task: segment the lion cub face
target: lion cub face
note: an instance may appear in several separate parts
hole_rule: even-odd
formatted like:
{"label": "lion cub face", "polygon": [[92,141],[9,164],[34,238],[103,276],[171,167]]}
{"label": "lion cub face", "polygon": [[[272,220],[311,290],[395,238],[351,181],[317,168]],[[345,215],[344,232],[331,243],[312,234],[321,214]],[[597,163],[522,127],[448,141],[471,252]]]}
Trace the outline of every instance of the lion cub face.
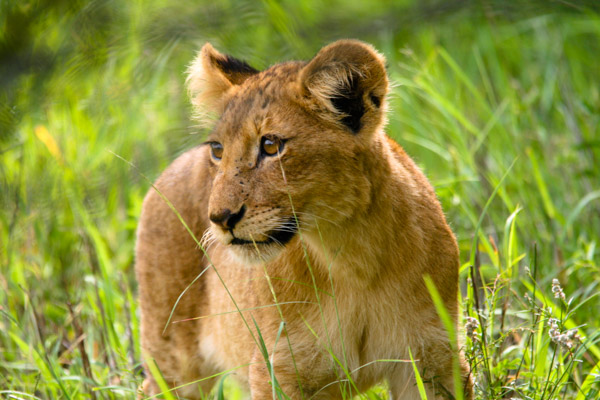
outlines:
{"label": "lion cub face", "polygon": [[234,58],[220,54],[210,44],[206,44],[190,68],[188,82],[194,104],[199,112],[213,111],[219,117],[205,144],[212,180],[208,212],[212,224],[205,237],[212,237],[228,247],[232,253],[248,263],[275,258],[286,245],[304,235],[318,237],[320,229],[333,229],[345,219],[350,218],[369,200],[370,184],[364,174],[365,162],[378,130],[384,119],[385,97],[388,87],[383,58],[368,45],[352,41],[340,41],[322,49],[309,63],[299,62],[279,64],[261,72]]}

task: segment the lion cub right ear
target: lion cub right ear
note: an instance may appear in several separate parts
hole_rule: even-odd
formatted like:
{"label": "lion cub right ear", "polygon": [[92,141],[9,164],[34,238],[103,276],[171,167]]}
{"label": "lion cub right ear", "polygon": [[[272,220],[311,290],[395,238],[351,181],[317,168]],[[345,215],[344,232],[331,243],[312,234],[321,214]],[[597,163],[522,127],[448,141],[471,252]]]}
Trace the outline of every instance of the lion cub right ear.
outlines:
{"label": "lion cub right ear", "polygon": [[241,84],[249,77],[259,72],[244,62],[228,55],[220,54],[210,43],[206,43],[202,48],[198,55],[188,69],[187,85],[191,101],[195,108],[197,113],[204,115],[208,113],[216,113],[220,115],[224,110],[228,98],[227,94],[234,87]]}

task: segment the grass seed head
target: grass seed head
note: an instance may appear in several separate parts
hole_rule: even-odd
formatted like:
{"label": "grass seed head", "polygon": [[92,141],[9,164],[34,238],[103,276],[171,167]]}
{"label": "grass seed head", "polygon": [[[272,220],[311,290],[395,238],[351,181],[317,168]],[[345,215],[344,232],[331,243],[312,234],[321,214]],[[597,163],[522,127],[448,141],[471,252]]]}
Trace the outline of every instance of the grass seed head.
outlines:
{"label": "grass seed head", "polygon": [[549,335],[552,341],[557,344],[568,349],[572,349],[577,343],[581,341],[581,338],[577,332],[577,329],[568,330],[563,333],[561,333],[559,326],[559,321],[553,317],[548,320],[548,325],[550,326]]}
{"label": "grass seed head", "polygon": [[476,341],[480,340],[479,339],[477,335],[477,328],[479,327],[479,323],[477,319],[472,317],[467,316],[466,319],[465,329],[467,337],[471,338],[471,340]]}
{"label": "grass seed head", "polygon": [[562,288],[559,283],[558,279],[553,279],[552,284],[552,292],[554,293],[554,297],[556,298],[560,298],[561,300],[566,301],[566,298]]}

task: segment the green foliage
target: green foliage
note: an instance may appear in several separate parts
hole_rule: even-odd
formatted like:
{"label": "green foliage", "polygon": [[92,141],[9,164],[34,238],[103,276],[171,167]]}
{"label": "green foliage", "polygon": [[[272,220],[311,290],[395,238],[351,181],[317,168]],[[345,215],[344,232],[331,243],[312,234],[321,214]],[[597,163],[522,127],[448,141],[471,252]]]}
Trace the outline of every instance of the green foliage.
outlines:
{"label": "green foliage", "polygon": [[[134,398],[141,380],[134,278],[132,270],[136,223],[144,194],[151,187],[143,175],[153,178],[178,154],[202,141],[203,127],[192,126],[184,84],[184,70],[204,41],[209,40],[220,50],[240,57],[261,68],[286,59],[309,58],[324,44],[341,37],[355,37],[372,43],[386,55],[393,83],[388,132],[413,156],[431,179],[459,241],[462,256],[461,285],[467,336],[464,349],[472,365],[478,398],[596,399],[600,391],[599,297],[600,257],[597,247],[600,236],[600,76],[597,69],[600,50],[600,15],[596,2],[496,1],[471,2],[457,1],[262,1],[184,2],[103,0],[91,1],[24,1],[0,3],[0,398]],[[240,398],[225,370],[216,389],[217,398]],[[375,388],[364,398],[386,398],[385,389]]]}

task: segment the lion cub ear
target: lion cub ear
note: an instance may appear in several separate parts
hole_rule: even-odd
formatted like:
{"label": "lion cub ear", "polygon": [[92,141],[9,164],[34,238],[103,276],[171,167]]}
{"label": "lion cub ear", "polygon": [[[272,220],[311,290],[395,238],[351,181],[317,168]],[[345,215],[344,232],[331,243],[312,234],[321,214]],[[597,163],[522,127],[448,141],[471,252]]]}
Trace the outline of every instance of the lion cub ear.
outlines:
{"label": "lion cub ear", "polygon": [[340,122],[354,133],[367,129],[374,129],[380,124],[384,116],[385,97],[388,91],[388,80],[385,68],[385,58],[381,55],[370,45],[356,40],[339,40],[323,48],[319,52],[303,69],[300,76],[301,84],[305,95],[311,98],[317,103],[315,108],[324,108],[328,111],[324,117],[328,119]]}
{"label": "lion cub ear", "polygon": [[245,62],[219,52],[208,42],[202,48],[198,55],[188,69],[187,85],[192,103],[200,114],[204,114],[210,112],[221,114],[227,102],[227,93],[233,87],[241,84],[249,77],[259,72]]}

